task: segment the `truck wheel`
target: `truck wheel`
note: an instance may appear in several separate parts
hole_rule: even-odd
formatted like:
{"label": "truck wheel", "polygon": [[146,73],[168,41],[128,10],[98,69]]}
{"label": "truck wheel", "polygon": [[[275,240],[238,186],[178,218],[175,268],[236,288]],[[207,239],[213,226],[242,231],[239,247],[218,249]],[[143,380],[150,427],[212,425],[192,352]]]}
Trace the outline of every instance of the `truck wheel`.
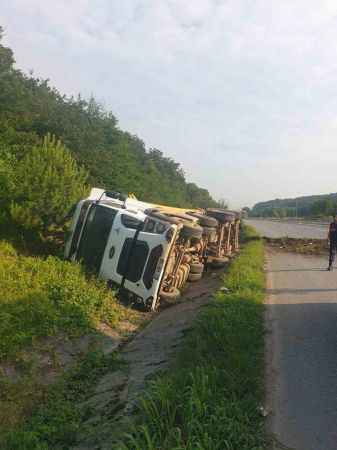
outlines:
{"label": "truck wheel", "polygon": [[187,214],[192,216],[198,219],[199,220],[199,224],[203,227],[216,227],[218,226],[218,222],[215,218],[205,215],[191,211],[192,212],[187,212]]}
{"label": "truck wheel", "polygon": [[207,215],[213,218],[214,218],[222,224],[228,222],[234,222],[235,220],[235,214],[230,212],[226,212],[226,210],[216,209],[217,208],[213,208],[211,209],[207,209]]}
{"label": "truck wheel", "polygon": [[174,218],[181,219],[190,223],[196,222],[196,218],[190,215],[191,214],[177,213],[166,213],[165,211],[165,215],[167,215]]}
{"label": "truck wheel", "polygon": [[197,274],[199,274],[203,272],[204,268],[204,264],[200,263],[193,263],[191,264],[190,265],[190,273]]}
{"label": "truck wheel", "polygon": [[190,266],[187,264],[182,264],[180,269],[182,270],[183,274],[183,284],[184,286],[186,282],[189,274],[190,272]]}
{"label": "truck wheel", "polygon": [[158,210],[156,209],[147,209],[144,213],[151,217],[167,222],[171,224],[176,224],[177,226],[180,222],[181,224],[181,220],[172,216],[170,216],[164,213],[162,213]]}
{"label": "truck wheel", "polygon": [[175,303],[178,299],[180,296],[180,292],[178,288],[174,287],[171,291],[160,291],[159,295],[162,302],[171,303]]}
{"label": "truck wheel", "polygon": [[229,260],[229,258],[227,257],[212,257],[211,264],[214,268],[219,268],[224,266]]}
{"label": "truck wheel", "polygon": [[183,237],[190,238],[194,238],[199,239],[202,237],[203,229],[199,226],[185,223],[184,222],[183,227],[180,233]]}
{"label": "truck wheel", "polygon": [[200,280],[202,277],[202,273],[190,273],[188,277],[188,281],[192,281],[191,282]]}
{"label": "truck wheel", "polygon": [[211,237],[215,235],[216,235],[216,228],[212,227],[203,226],[203,235],[208,236],[206,237]]}

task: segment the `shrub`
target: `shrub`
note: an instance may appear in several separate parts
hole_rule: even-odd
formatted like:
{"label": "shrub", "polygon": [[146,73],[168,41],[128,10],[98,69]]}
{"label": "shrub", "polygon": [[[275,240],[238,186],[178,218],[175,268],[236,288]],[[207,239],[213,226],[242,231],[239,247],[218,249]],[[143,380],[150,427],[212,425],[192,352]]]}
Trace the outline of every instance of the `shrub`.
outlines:
{"label": "shrub", "polygon": [[67,149],[53,136],[47,135],[41,145],[33,146],[17,164],[16,169],[16,183],[11,195],[13,199],[10,210],[12,219],[27,230],[36,230],[45,234],[52,225],[61,223],[72,205],[85,195],[87,189],[85,185],[87,174],[83,169],[79,167]]}

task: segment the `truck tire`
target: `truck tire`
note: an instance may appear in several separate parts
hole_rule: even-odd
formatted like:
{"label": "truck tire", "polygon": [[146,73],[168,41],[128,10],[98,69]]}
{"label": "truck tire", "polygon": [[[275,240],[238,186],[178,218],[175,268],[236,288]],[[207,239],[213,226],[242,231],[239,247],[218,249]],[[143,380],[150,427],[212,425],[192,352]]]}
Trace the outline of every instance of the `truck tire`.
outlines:
{"label": "truck tire", "polygon": [[198,219],[199,223],[202,227],[216,227],[218,226],[218,222],[215,218],[205,215],[191,211],[191,212],[186,213]]}
{"label": "truck tire", "polygon": [[193,263],[191,264],[190,265],[190,273],[197,274],[199,274],[203,272],[204,268],[204,264],[200,263]]}
{"label": "truck tire", "polygon": [[213,267],[218,268],[223,267],[229,260],[229,258],[227,257],[212,257],[211,264]]}
{"label": "truck tire", "polygon": [[203,226],[203,235],[204,235],[208,237],[212,237],[210,236],[216,235],[216,228],[213,227]]}
{"label": "truck tire", "polygon": [[170,217],[181,219],[184,221],[191,222],[196,221],[196,218],[190,215],[191,214],[177,213],[167,213],[165,212],[164,214]]}
{"label": "truck tire", "polygon": [[174,287],[171,291],[160,291],[159,296],[162,302],[169,303],[174,303],[177,301],[180,296],[180,292],[178,288]]}
{"label": "truck tire", "polygon": [[177,218],[163,213],[156,209],[147,209],[144,213],[151,217],[155,218],[159,220],[167,222],[171,224],[174,224],[178,225],[182,221]]}
{"label": "truck tire", "polygon": [[200,280],[202,277],[202,273],[190,273],[188,277],[188,281],[191,281],[192,282]]}
{"label": "truck tire", "polygon": [[235,214],[231,212],[226,212],[226,210],[225,210],[213,208],[211,209],[207,209],[207,215],[214,218],[218,221],[223,224],[229,222],[234,222],[235,220]]}
{"label": "truck tire", "polygon": [[201,227],[197,225],[187,224],[185,221],[181,230],[180,234],[184,237],[186,238],[190,238],[201,239],[203,231],[202,227]]}

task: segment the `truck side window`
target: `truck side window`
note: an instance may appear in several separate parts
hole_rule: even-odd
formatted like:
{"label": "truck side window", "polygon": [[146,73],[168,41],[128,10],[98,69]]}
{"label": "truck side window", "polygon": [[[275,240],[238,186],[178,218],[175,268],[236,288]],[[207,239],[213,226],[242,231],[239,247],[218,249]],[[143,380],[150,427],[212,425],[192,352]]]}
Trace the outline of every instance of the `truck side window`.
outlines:
{"label": "truck side window", "polygon": [[124,226],[128,228],[135,229],[139,228],[138,227],[142,222],[136,218],[125,214],[122,214],[121,217],[121,221]]}
{"label": "truck side window", "polygon": [[[127,238],[124,243],[119,259],[117,269],[117,273],[120,275],[125,276],[126,279],[132,282],[136,282],[139,281],[144,270],[145,264],[149,253],[149,249],[148,244],[144,241],[137,241],[133,244],[133,238]],[[131,259],[130,256],[131,250],[132,252]]]}
{"label": "truck side window", "polygon": [[149,289],[152,287],[154,275],[155,273],[158,261],[161,256],[163,252],[163,248],[162,245],[158,245],[152,249],[148,259],[148,261],[143,277],[143,282],[147,289]]}

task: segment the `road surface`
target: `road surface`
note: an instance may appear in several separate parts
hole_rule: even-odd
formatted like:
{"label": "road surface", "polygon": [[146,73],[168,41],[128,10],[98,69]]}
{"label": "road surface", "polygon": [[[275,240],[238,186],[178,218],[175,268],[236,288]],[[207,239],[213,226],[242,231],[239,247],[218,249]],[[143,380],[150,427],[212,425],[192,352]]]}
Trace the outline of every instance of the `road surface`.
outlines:
{"label": "road surface", "polygon": [[271,411],[268,420],[271,433],[277,438],[271,449],[320,450],[337,450],[337,270],[333,273],[325,271],[327,262],[325,258],[283,253],[277,253],[271,250],[268,256],[268,297],[266,309],[267,343],[267,411]]}
{"label": "road surface", "polygon": [[263,236],[273,238],[278,238],[287,236],[293,238],[306,238],[327,239],[328,225],[312,224],[305,224],[286,222],[281,222],[269,220],[250,219],[246,219],[245,222],[250,225],[254,226],[259,233]]}

